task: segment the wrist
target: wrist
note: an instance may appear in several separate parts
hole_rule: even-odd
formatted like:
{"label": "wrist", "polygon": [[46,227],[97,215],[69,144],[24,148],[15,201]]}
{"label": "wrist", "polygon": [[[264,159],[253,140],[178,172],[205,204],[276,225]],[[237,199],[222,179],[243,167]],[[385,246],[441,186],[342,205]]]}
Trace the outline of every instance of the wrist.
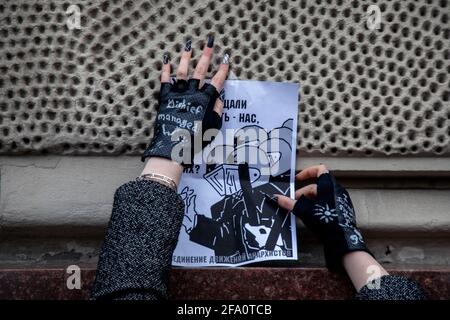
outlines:
{"label": "wrist", "polygon": [[149,174],[153,174],[162,175],[169,178],[174,181],[174,182],[178,187],[183,170],[182,165],[174,161],[165,158],[159,157],[152,157],[148,159],[148,160],[141,174],[142,175]]}
{"label": "wrist", "polygon": [[375,259],[369,252],[365,251],[353,251],[345,254],[342,258],[342,263],[348,275],[352,281],[357,291],[361,290],[362,287],[371,282],[381,277],[389,274]]}
{"label": "wrist", "polygon": [[372,254],[367,247],[360,233],[356,228],[352,229],[346,228],[339,228],[333,231],[329,230],[323,240],[326,263],[328,268],[332,271],[340,272],[343,271],[343,260],[345,256],[357,252],[372,255]]}
{"label": "wrist", "polygon": [[342,257],[342,262],[344,266],[355,261],[360,259],[368,256],[372,257],[369,253],[363,250],[356,250],[358,251],[353,251],[345,253]]}

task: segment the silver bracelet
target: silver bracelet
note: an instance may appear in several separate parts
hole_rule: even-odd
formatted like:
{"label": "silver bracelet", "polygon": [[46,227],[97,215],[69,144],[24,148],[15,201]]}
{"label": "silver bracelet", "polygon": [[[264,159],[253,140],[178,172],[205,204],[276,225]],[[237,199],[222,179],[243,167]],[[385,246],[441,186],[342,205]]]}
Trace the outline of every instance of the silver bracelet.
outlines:
{"label": "silver bracelet", "polygon": [[136,180],[150,180],[155,181],[167,186],[175,191],[177,191],[177,185],[174,180],[164,175],[160,174],[152,173],[147,173],[149,174],[144,174],[136,178]]}

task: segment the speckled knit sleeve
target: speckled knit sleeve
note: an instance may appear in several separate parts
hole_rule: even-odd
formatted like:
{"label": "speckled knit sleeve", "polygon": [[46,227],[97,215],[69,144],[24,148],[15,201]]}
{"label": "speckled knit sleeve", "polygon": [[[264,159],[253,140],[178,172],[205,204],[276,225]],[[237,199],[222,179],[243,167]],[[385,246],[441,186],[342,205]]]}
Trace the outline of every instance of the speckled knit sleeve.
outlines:
{"label": "speckled knit sleeve", "polygon": [[184,208],[184,203],[178,194],[170,188],[156,182],[143,180],[145,181],[131,181],[119,187],[115,192],[113,209],[106,235],[99,258],[97,273],[91,292],[91,299],[145,299],[150,300],[167,298],[167,285],[172,255],[176,245],[183,218]]}
{"label": "speckled knit sleeve", "polygon": [[380,286],[377,290],[376,288],[371,289],[366,285],[353,297],[357,300],[423,300],[428,299],[423,289],[415,282],[407,278],[401,276],[391,275],[387,275],[380,278]]}

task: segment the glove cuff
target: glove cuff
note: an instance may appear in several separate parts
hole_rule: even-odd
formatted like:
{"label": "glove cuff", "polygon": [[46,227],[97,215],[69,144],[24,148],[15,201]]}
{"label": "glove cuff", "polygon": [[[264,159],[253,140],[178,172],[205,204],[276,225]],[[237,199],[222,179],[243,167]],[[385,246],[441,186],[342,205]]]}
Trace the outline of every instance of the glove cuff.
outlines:
{"label": "glove cuff", "polygon": [[159,157],[164,158],[170,160],[172,160],[170,153],[169,155],[161,150],[155,150],[148,146],[147,148],[141,156],[141,161],[144,162],[145,162],[147,158],[152,157]]}
{"label": "glove cuff", "polygon": [[326,265],[328,269],[332,272],[341,273],[345,273],[345,270],[342,261],[343,256],[348,253],[356,251],[363,251],[368,253],[374,257],[372,253],[367,247],[362,239],[356,243],[350,239],[349,235],[344,233],[344,230],[338,234],[334,233],[332,237],[324,238],[324,253]]}
{"label": "glove cuff", "polygon": [[[190,165],[185,163],[186,159],[180,153],[180,157],[177,159],[172,158],[173,148],[178,145],[182,141],[172,141],[171,136],[166,135],[156,132],[151,142],[148,146],[140,158],[143,163],[148,157],[160,157],[168,159],[179,163],[182,165]],[[193,145],[189,147],[180,148],[180,150],[189,151],[188,160],[189,158],[191,165],[193,159]],[[191,142],[194,140],[191,136]]]}

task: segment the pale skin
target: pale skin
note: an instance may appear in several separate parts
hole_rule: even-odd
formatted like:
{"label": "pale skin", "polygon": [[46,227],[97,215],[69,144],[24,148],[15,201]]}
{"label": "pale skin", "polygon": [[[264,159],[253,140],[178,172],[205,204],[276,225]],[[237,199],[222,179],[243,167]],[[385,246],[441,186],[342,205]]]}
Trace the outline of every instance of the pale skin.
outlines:
{"label": "pale skin", "polygon": [[[355,251],[346,254],[343,256],[342,261],[344,267],[356,290],[358,291],[370,281],[373,280],[373,272],[369,270],[377,269],[377,276],[381,277],[389,274],[369,253],[362,251]],[[297,200],[303,195],[311,199],[317,196],[317,184],[311,184],[295,191],[295,200],[282,195],[277,195],[279,206],[288,210],[292,211]],[[308,167],[296,175],[296,180],[301,181],[317,177],[324,173],[329,172],[325,165],[318,165],[316,166]]]}
{"label": "pale skin", "polygon": [[369,278],[374,275],[370,272],[371,268],[376,267],[377,272],[377,276],[381,277],[389,274],[371,255],[366,252],[362,251],[356,251],[345,254],[343,258],[343,263],[344,267],[356,290],[358,291],[367,284],[369,280],[373,280],[373,278]]}
{"label": "pale skin", "polygon": [[[358,291],[369,282],[371,274],[367,272],[369,267],[375,266],[379,268],[378,276],[388,275],[388,273],[372,256],[365,252],[361,251],[356,251],[344,255],[342,259],[342,263],[354,286]],[[155,173],[164,175],[170,178],[178,185],[184,168],[178,163],[165,158],[155,157],[148,158],[148,160],[141,174]],[[295,200],[282,195],[278,195],[278,204],[291,212],[297,199],[304,195],[310,198],[314,198],[317,194],[317,185],[312,184],[295,191]],[[193,73],[192,78],[200,80],[200,86],[203,85],[206,74],[212,58],[213,50],[205,45],[202,55]],[[192,50],[187,51],[183,51],[176,74],[178,79],[188,79],[189,69],[189,65],[192,54]],[[324,165],[319,165],[307,168],[296,175],[296,180],[304,180],[318,176],[329,171]],[[222,63],[219,67],[218,71],[211,80],[211,84],[219,91],[221,90],[228,74],[229,65]],[[170,82],[171,68],[170,62],[162,66],[161,82]],[[220,115],[222,115],[223,109],[223,103],[218,98],[213,109]]]}
{"label": "pale skin", "polygon": [[[183,168],[179,163],[164,158],[156,157],[151,157],[148,160],[143,170],[142,174],[155,173],[164,175],[172,179],[178,187]],[[205,44],[202,54],[196,67],[193,73],[192,78],[200,80],[200,88],[203,84],[213,55],[213,48],[209,47]],[[189,66],[192,53],[192,49],[188,51],[183,51],[176,74],[177,79],[187,80],[189,73]],[[220,92],[227,77],[229,67],[229,63],[221,63],[217,72],[213,77],[210,83]],[[171,67],[170,62],[162,65],[161,83],[170,82],[171,76]],[[223,109],[223,102],[217,98],[214,109],[219,115],[222,115]]]}

